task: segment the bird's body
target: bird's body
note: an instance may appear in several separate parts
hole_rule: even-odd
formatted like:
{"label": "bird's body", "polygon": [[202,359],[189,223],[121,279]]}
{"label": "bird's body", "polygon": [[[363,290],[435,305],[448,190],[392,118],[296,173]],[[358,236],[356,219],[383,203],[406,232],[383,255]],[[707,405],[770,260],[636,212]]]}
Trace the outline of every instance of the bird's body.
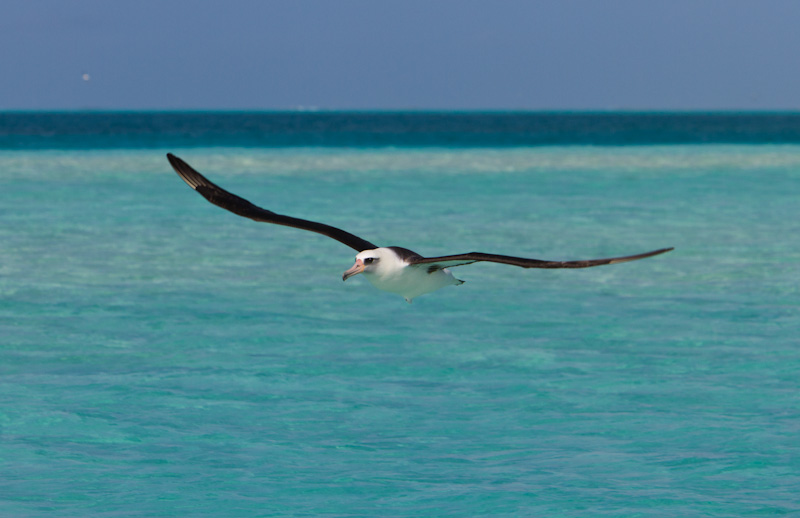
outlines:
{"label": "bird's body", "polygon": [[376,249],[363,251],[356,256],[356,264],[343,275],[343,280],[358,273],[363,273],[370,283],[378,289],[403,296],[409,303],[418,296],[429,293],[450,285],[461,285],[464,281],[455,278],[448,268],[438,268],[432,271],[427,267],[413,264],[411,260],[421,256],[404,248],[396,247],[380,247]]}
{"label": "bird's body", "polygon": [[236,214],[257,221],[293,227],[321,234],[336,240],[358,251],[354,265],[344,273],[343,280],[357,274],[363,274],[376,288],[403,296],[409,302],[421,295],[452,285],[460,285],[464,282],[454,277],[448,268],[480,262],[492,262],[527,268],[583,268],[632,261],[668,252],[673,248],[666,248],[635,255],[602,259],[570,261],[550,261],[476,252],[435,257],[426,257],[401,247],[379,247],[372,243],[338,228],[324,224],[283,215],[259,207],[221,188],[207,179],[178,157],[167,153],[170,164],[186,183],[210,202]]}

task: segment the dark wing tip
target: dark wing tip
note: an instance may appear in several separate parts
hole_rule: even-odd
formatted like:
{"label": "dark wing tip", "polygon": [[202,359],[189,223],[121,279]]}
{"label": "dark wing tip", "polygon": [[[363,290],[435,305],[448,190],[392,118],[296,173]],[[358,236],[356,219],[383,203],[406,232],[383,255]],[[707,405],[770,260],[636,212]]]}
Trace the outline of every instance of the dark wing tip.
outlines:
{"label": "dark wing tip", "polygon": [[208,180],[190,166],[184,161],[171,153],[167,153],[167,158],[170,164],[179,176],[192,188],[196,190],[199,186],[212,184]]}
{"label": "dark wing tip", "polygon": [[246,200],[223,189],[205,177],[180,158],[168,152],[167,157],[172,167],[181,178],[187,184],[210,202],[214,204],[241,216],[262,221],[277,223],[273,219],[274,213],[256,206]]}
{"label": "dark wing tip", "polygon": [[611,260],[608,264],[615,264],[637,260],[646,258],[658,255],[672,251],[675,247],[669,247],[648,252],[631,256],[616,258]]}

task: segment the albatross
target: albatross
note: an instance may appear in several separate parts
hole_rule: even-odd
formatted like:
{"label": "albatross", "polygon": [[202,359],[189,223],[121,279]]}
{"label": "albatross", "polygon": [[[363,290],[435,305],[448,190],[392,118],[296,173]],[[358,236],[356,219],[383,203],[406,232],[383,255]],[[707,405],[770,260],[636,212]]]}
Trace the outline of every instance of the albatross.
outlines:
{"label": "albatross", "polygon": [[557,269],[570,268],[584,268],[621,263],[642,259],[665,253],[674,249],[666,248],[628,256],[598,259],[563,261],[554,261],[475,252],[433,257],[424,257],[408,249],[396,246],[380,247],[364,239],[338,228],[326,224],[279,214],[257,206],[246,200],[223,189],[206,178],[177,156],[167,153],[167,159],[178,175],[193,189],[211,203],[236,214],[256,221],[292,227],[321,234],[347,245],[358,252],[353,266],[343,273],[343,281],[358,274],[363,274],[376,288],[402,296],[410,304],[415,297],[435,291],[447,286],[464,284],[462,280],[455,278],[449,269],[478,262],[492,262],[526,268]]}

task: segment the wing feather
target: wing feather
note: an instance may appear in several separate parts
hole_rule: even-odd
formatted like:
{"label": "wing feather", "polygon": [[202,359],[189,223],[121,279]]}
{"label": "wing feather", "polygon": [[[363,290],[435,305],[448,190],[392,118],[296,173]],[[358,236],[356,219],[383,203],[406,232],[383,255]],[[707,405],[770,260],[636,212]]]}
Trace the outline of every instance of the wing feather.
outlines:
{"label": "wing feather", "polygon": [[185,182],[211,203],[236,214],[259,222],[263,222],[292,227],[322,234],[338,241],[358,251],[378,248],[374,244],[359,237],[338,228],[324,224],[283,215],[259,207],[246,200],[223,189],[207,179],[181,159],[168,152],[167,158],[174,169]]}
{"label": "wing feather", "polygon": [[665,248],[644,253],[628,256],[598,259],[567,261],[551,261],[476,252],[446,256],[421,258],[412,261],[411,265],[428,265],[429,272],[439,269],[460,266],[477,262],[490,262],[506,264],[526,268],[558,269],[567,268],[583,268],[627,262],[646,258],[672,251],[674,248]]}

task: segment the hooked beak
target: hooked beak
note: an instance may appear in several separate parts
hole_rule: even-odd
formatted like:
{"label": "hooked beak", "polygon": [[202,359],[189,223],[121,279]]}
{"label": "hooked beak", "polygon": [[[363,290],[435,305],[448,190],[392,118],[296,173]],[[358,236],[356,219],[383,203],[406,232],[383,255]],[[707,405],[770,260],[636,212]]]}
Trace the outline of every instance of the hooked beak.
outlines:
{"label": "hooked beak", "polygon": [[363,272],[365,268],[362,259],[357,259],[355,263],[351,268],[344,272],[342,278],[344,282],[350,277],[358,274]]}

